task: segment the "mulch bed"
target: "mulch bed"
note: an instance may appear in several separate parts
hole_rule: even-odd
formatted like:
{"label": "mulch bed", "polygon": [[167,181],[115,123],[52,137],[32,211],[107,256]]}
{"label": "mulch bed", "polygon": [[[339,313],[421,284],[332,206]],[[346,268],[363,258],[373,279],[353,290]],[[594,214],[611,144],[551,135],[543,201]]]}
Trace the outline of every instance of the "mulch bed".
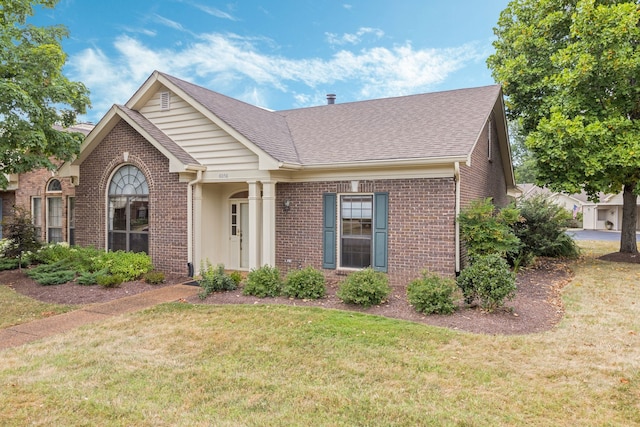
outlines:
{"label": "mulch bed", "polygon": [[[453,315],[423,315],[415,311],[407,301],[404,288],[394,289],[388,302],[368,309],[343,303],[336,295],[338,283],[327,283],[327,296],[318,300],[300,300],[283,297],[269,298],[260,298],[242,295],[241,288],[235,291],[215,293],[203,300],[195,297],[186,302],[197,304],[282,304],[298,306],[312,306],[330,309],[350,310],[476,333],[508,335],[513,334],[526,334],[544,331],[553,328],[563,316],[563,308],[559,294],[562,287],[572,279],[572,273],[563,260],[541,259],[535,265],[520,270],[517,279],[518,290],[514,299],[506,303],[505,307],[490,313],[485,312],[476,306],[466,306],[461,303]],[[23,294],[41,301],[62,304],[87,304],[108,301],[143,292],[163,286],[188,282],[190,278],[182,276],[169,276],[163,285],[151,285],[141,281],[124,283],[118,288],[103,288],[99,286],[83,286],[73,283],[51,286],[41,286],[18,270],[0,272],[0,283],[8,286]]]}

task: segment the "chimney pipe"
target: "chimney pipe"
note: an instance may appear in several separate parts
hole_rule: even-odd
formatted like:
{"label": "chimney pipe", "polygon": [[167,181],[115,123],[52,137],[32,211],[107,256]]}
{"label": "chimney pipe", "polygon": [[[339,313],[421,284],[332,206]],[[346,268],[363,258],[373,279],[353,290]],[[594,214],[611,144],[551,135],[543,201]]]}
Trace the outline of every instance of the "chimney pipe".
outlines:
{"label": "chimney pipe", "polygon": [[331,105],[335,104],[336,95],[334,94],[328,94],[326,95],[327,101],[327,105]]}

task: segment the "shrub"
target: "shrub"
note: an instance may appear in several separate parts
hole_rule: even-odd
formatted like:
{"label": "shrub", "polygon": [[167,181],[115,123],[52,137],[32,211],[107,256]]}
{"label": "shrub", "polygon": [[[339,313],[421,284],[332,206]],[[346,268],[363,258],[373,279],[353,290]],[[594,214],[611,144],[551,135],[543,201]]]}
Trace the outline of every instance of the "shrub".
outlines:
{"label": "shrub", "polygon": [[305,299],[317,299],[326,295],[325,278],[322,272],[310,266],[300,270],[294,270],[288,273],[283,289],[283,294],[290,297]]}
{"label": "shrub", "polygon": [[231,279],[236,283],[236,286],[240,284],[242,282],[243,278],[242,273],[241,273],[238,271],[233,271],[230,275]]}
{"label": "shrub", "polygon": [[25,267],[29,264],[25,261],[27,260],[22,260],[22,264],[18,258],[0,258],[0,271],[17,269],[19,267]]}
{"label": "shrub", "polygon": [[538,195],[518,201],[519,209],[524,221],[514,223],[512,227],[515,235],[524,243],[518,256],[526,261],[536,256],[555,257],[576,257],[580,254],[578,247],[571,237],[564,232],[572,219],[572,214],[543,195]]}
{"label": "shrub", "polygon": [[489,198],[474,201],[462,211],[458,217],[460,228],[461,237],[464,242],[470,261],[479,256],[496,253],[504,257],[509,253],[518,253],[521,243],[517,236],[513,233],[511,225],[522,220],[516,208],[508,207],[497,211]]}
{"label": "shrub", "polygon": [[153,265],[150,256],[142,252],[137,253],[120,251],[102,253],[95,262],[94,269],[96,270],[107,269],[111,275],[118,275],[122,277],[124,281],[130,281],[137,280],[149,271],[153,269]]}
{"label": "shrub", "polygon": [[243,295],[251,295],[263,298],[268,296],[273,297],[277,296],[280,294],[282,287],[282,281],[279,270],[275,267],[271,267],[266,265],[264,266],[253,270],[248,274],[246,284],[243,290]]}
{"label": "shrub", "polygon": [[441,277],[425,270],[422,274],[422,277],[411,282],[407,288],[407,296],[410,303],[418,311],[425,314],[430,314],[434,313],[441,314],[450,314],[454,312],[456,307],[453,296],[457,289],[456,282],[452,279]]}
{"label": "shrub", "polygon": [[337,296],[345,303],[358,304],[367,307],[379,304],[387,299],[391,291],[388,282],[388,278],[384,273],[376,271],[371,268],[367,268],[350,274],[349,276],[342,281],[337,292]]}
{"label": "shrub", "polygon": [[117,288],[125,281],[123,276],[119,274],[115,274],[113,275],[104,275],[97,277],[97,284],[105,288]]}
{"label": "shrub", "polygon": [[470,304],[477,297],[480,301],[482,308],[488,311],[492,311],[499,307],[503,306],[505,301],[514,297],[516,289],[516,281],[515,274],[510,271],[508,263],[497,254],[492,254],[479,257],[469,266],[462,270],[457,280],[458,285],[461,289],[466,303]]}
{"label": "shrub", "polygon": [[64,261],[59,261],[53,264],[44,264],[31,269],[26,272],[28,276],[38,283],[44,286],[63,284],[73,280],[76,276],[76,272],[69,269]]}
{"label": "shrub", "polygon": [[18,258],[21,262],[24,255],[35,251],[39,249],[41,245],[38,238],[30,213],[25,209],[20,207],[14,207],[13,215],[3,221],[3,233],[6,238],[6,242],[3,246],[3,255],[8,258]]}
{"label": "shrub", "polygon": [[165,281],[165,275],[164,273],[160,271],[153,270],[144,274],[144,278],[145,282],[153,285],[158,284],[164,283]]}
{"label": "shrub", "polygon": [[201,279],[197,281],[202,288],[202,290],[199,294],[199,298],[203,299],[213,292],[233,290],[237,288],[236,282],[228,275],[224,271],[224,264],[219,264],[214,268],[208,260],[205,264],[201,262],[201,273],[200,271]]}
{"label": "shrub", "polygon": [[95,285],[98,283],[98,277],[104,276],[108,274],[108,272],[105,268],[104,270],[100,270],[95,272],[84,272],[80,273],[76,281],[80,285],[86,286]]}

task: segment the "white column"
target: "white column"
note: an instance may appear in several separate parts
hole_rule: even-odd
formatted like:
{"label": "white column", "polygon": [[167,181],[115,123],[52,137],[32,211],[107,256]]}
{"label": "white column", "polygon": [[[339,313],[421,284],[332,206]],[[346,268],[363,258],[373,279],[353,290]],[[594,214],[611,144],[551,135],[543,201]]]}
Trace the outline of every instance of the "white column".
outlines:
{"label": "white column", "polygon": [[254,269],[261,266],[260,252],[261,230],[260,225],[261,221],[261,210],[260,189],[257,181],[248,181],[249,193],[249,237],[249,268]]}
{"label": "white column", "polygon": [[276,262],[275,254],[276,232],[275,234],[276,224],[276,206],[275,199],[276,198],[275,187],[276,181],[262,181],[263,189],[263,210],[262,231],[262,258],[261,265],[266,265],[275,266]]}
{"label": "white column", "polygon": [[202,213],[202,183],[198,183],[194,185],[193,204],[193,237],[194,243],[193,252],[194,250],[193,259],[193,266],[196,273],[198,272],[202,255],[202,220],[203,222]]}

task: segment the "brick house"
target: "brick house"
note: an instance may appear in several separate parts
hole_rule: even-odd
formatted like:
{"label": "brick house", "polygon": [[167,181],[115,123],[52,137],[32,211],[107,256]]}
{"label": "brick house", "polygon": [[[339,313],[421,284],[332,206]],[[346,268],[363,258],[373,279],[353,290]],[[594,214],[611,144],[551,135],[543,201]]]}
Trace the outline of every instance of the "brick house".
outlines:
{"label": "brick house", "polygon": [[[8,175],[9,185],[4,191],[0,191],[0,221],[12,216],[14,206],[18,206],[28,210],[31,214],[38,235],[43,242],[68,242],[75,245],[75,187],[69,177],[62,177],[57,172],[44,169],[39,169],[30,172]],[[77,132],[86,135],[93,129],[93,125],[81,123],[65,130],[72,132]]]}
{"label": "brick house", "polygon": [[125,105],[114,105],[86,138],[77,159],[58,170],[60,178],[74,184],[75,243],[116,250],[148,251],[158,269],[185,274],[188,264],[197,270],[202,260],[223,264],[229,269],[247,270],[268,264],[286,271],[308,265],[321,269],[328,277],[368,266],[387,272],[393,285],[402,285],[426,268],[449,276],[460,270],[460,241],[455,219],[460,209],[474,199],[491,196],[497,205],[505,205],[515,190],[501,88],[493,86],[340,104],[331,99],[328,105],[284,111],[268,111],[157,71],[153,73]]}

